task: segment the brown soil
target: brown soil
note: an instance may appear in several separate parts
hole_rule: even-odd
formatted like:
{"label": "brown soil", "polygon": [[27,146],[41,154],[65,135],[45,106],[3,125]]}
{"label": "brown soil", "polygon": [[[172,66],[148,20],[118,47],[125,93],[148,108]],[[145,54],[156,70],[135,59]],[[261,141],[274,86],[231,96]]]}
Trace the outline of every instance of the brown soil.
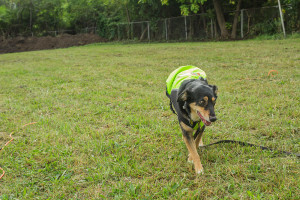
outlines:
{"label": "brown soil", "polygon": [[3,53],[10,53],[17,52],[30,51],[48,49],[64,48],[73,46],[77,46],[89,44],[93,43],[106,42],[107,40],[100,37],[100,36],[92,34],[85,34],[71,35],[66,34],[55,37],[48,36],[44,37],[19,37],[8,39],[3,40],[1,37],[0,42],[0,54]]}

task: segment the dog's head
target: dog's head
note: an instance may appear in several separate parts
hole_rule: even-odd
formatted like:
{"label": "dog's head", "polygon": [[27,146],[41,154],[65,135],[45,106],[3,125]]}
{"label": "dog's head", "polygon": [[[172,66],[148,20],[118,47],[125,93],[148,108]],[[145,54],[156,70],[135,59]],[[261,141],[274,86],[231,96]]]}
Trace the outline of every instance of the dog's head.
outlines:
{"label": "dog's head", "polygon": [[211,122],[215,122],[217,119],[214,111],[214,107],[217,99],[217,86],[213,85],[208,85],[207,81],[203,79],[193,79],[191,80],[187,80],[182,83],[179,89],[177,102],[179,103],[180,108],[182,112],[190,117],[194,121],[198,121],[202,120],[205,125],[210,126]]}

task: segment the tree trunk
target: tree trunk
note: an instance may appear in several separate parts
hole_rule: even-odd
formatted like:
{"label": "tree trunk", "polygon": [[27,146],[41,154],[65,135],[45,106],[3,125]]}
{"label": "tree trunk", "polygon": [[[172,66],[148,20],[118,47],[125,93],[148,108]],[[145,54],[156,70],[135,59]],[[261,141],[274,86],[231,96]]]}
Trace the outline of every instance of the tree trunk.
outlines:
{"label": "tree trunk", "polygon": [[234,18],[233,22],[231,35],[231,39],[236,39],[236,34],[238,21],[238,17],[240,12],[241,4],[242,0],[238,0],[237,8],[236,9]]}
{"label": "tree trunk", "polygon": [[126,3],[125,6],[127,18],[128,23],[130,23],[131,20],[130,19],[129,11]]}
{"label": "tree trunk", "polygon": [[128,31],[127,32],[127,36],[129,40],[130,36],[130,18],[129,11],[127,6],[127,2],[125,5],[125,7],[127,18],[128,23],[127,25],[127,29]]}
{"label": "tree trunk", "polygon": [[206,35],[208,33],[207,29],[206,20],[204,17],[205,11],[203,6],[201,5],[203,4],[200,4],[201,12],[202,15],[201,15],[203,26],[205,30]]}
{"label": "tree trunk", "polygon": [[194,34],[194,24],[191,16],[190,19],[190,24],[189,31],[190,29],[189,34],[189,39],[193,38]]}
{"label": "tree trunk", "polygon": [[224,39],[228,39],[229,35],[228,30],[226,28],[226,23],[225,19],[221,6],[219,2],[219,0],[213,0],[214,7],[216,12],[217,18],[218,23],[221,31],[221,38]]}
{"label": "tree trunk", "polygon": [[30,10],[30,20],[29,24],[30,28],[30,32],[32,33],[32,1],[31,3],[30,7],[31,5]]}

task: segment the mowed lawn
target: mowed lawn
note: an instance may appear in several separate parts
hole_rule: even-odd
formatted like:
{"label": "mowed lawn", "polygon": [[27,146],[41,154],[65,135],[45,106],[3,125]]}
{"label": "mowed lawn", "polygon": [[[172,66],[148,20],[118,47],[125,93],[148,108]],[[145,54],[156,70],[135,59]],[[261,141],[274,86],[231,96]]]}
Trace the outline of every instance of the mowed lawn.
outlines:
{"label": "mowed lawn", "polygon": [[[63,49],[7,54],[0,55],[0,147],[10,139],[9,134],[13,132],[14,140],[0,152],[0,167],[6,171],[5,175],[0,181],[0,199],[299,199],[299,159],[294,156],[287,156],[253,147],[246,147],[234,144],[224,144],[198,149],[204,169],[204,175],[196,176],[192,164],[187,163],[188,151],[183,141],[176,117],[169,109],[169,102],[165,94],[165,80],[173,70],[182,65],[196,65],[207,73],[209,83],[218,85],[219,95],[216,106],[217,121],[204,132],[204,144],[224,139],[232,139],[292,152],[299,153],[300,89],[300,38],[284,40],[259,40],[227,42],[137,44],[99,44]],[[274,73],[268,76],[269,70],[277,70],[278,74]]]}

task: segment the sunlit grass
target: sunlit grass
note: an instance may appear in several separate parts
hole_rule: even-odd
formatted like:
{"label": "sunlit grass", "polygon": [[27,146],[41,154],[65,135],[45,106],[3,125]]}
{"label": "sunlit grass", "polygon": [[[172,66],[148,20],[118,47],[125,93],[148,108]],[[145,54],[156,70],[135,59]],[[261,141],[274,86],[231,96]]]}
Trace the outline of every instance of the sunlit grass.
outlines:
{"label": "sunlit grass", "polygon": [[[209,83],[218,85],[219,95],[216,110],[218,121],[204,132],[204,143],[209,143],[224,139],[233,139],[293,152],[299,153],[299,130],[300,40],[296,38],[287,40],[193,43],[153,44],[100,44],[72,48],[0,55],[0,147],[9,139],[9,133],[13,132],[15,140],[0,153],[0,167],[5,168],[6,174],[0,181],[0,199],[27,199],[31,198],[50,199],[149,199],[159,198],[180,199],[198,198],[203,199],[297,199],[299,195],[299,162],[296,157],[289,157],[251,147],[243,147],[232,144],[224,144],[198,150],[206,174],[196,177],[192,165],[187,163],[187,151],[175,116],[169,109],[169,103],[165,93],[165,79],[176,67],[189,64],[200,67],[207,73]],[[278,70],[278,75],[268,76],[269,70]],[[31,122],[38,123],[22,127]]]}

